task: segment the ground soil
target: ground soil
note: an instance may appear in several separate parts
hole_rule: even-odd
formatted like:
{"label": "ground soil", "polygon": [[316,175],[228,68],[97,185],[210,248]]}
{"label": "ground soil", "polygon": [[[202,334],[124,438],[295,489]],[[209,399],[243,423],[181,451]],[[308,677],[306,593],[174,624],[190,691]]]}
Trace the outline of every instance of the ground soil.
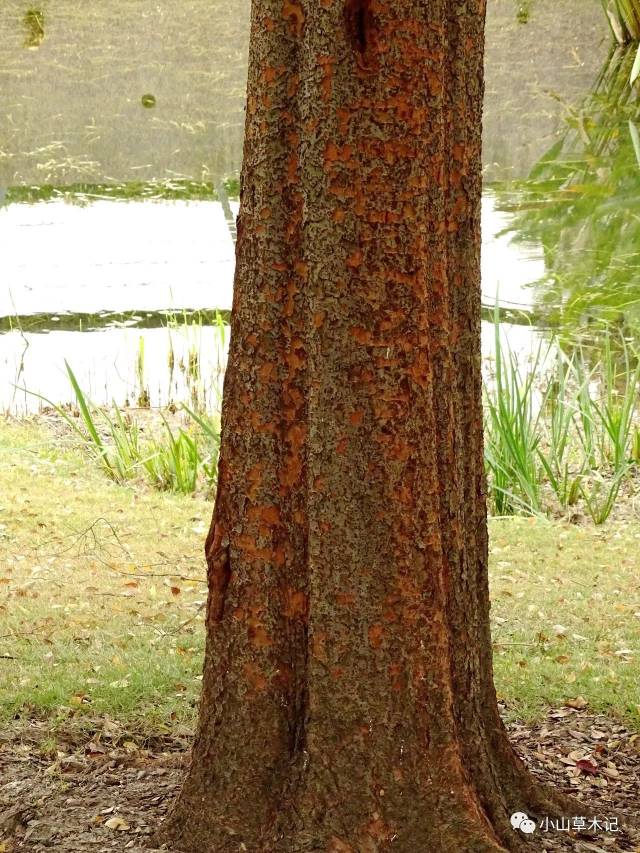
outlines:
{"label": "ground soil", "polygon": [[[23,724],[0,740],[0,852],[5,853],[39,853],[53,849],[61,853],[116,851],[149,852],[149,839],[168,811],[188,762],[189,737],[164,737],[132,740],[114,721],[106,720],[97,725],[89,740],[71,732],[59,734],[54,742],[44,723]],[[515,746],[536,776],[576,795],[586,805],[583,817],[610,820],[617,814],[625,830],[584,834],[538,831],[531,847],[537,851],[568,850],[595,853],[606,851],[640,851],[640,830],[632,827],[640,805],[640,736],[609,718],[570,708],[551,710],[544,721],[533,728],[517,725],[509,727]]]}

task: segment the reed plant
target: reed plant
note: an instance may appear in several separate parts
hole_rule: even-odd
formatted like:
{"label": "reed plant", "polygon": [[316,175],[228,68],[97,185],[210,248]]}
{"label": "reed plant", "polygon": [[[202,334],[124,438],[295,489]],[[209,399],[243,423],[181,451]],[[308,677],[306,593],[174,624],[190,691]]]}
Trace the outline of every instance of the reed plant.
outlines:
{"label": "reed plant", "polygon": [[[634,488],[634,474],[640,461],[640,362],[627,342],[622,338],[615,347],[611,337],[606,339],[595,364],[588,366],[593,356],[587,357],[580,346],[569,356],[565,355],[556,341],[544,350],[541,344],[529,370],[523,371],[513,354],[503,341],[496,321],[495,371],[485,382],[485,453],[491,510],[498,515],[568,512],[578,505],[599,525],[608,519],[622,490]],[[550,346],[554,348],[554,364],[549,368]]]}
{"label": "reed plant", "polygon": [[636,427],[634,430],[631,449],[631,462],[636,465],[640,464],[640,428]]}
{"label": "reed plant", "polygon": [[145,359],[145,338],[141,335],[138,342],[138,347],[136,359],[136,374],[138,386],[138,390],[137,403],[140,408],[150,408],[150,393],[146,382]]}
{"label": "reed plant", "polygon": [[[211,325],[211,317],[199,312],[189,315],[185,312],[180,313],[172,312],[168,314],[165,323],[168,335],[168,363],[169,385],[168,400],[172,399],[176,391],[186,389],[191,410],[202,412],[220,408],[220,394],[217,382],[210,379],[224,373],[229,328],[220,311],[216,311]],[[217,361],[212,372],[203,368],[206,362],[203,354],[209,349],[211,341],[205,341],[205,334],[214,336],[213,343]],[[182,344],[176,347],[175,342],[182,337]],[[176,349],[183,353],[179,358],[176,354]]]}
{"label": "reed plant", "polygon": [[611,338],[607,336],[604,343],[603,362],[603,385],[601,402],[593,403],[601,428],[603,462],[610,464],[615,473],[627,467],[631,459],[632,453],[631,448],[633,439],[640,381],[640,362],[636,361],[635,366],[632,365],[632,355],[626,342],[622,338],[621,356],[612,351]]}
{"label": "reed plant", "polygon": [[65,366],[68,378],[74,392],[78,408],[78,418],[74,418],[69,411],[41,395],[29,392],[51,406],[62,418],[81,441],[84,448],[110,478],[117,482],[123,482],[132,478],[141,460],[142,453],[139,430],[135,422],[126,416],[114,405],[115,414],[111,416],[107,412],[92,405],[88,397],[81,387],[70,365],[65,360]]}
{"label": "reed plant", "polygon": [[562,352],[558,349],[555,362],[555,372],[548,383],[544,395],[541,409],[546,418],[546,441],[541,441],[537,449],[538,456],[548,483],[563,511],[576,504],[580,491],[580,483],[583,466],[581,462],[576,468],[576,455],[574,445],[574,424],[578,409],[569,388],[576,375],[574,359],[567,360]]}
{"label": "reed plant", "polygon": [[[535,401],[535,369],[523,376],[514,353],[502,343],[499,319],[496,313],[495,324],[495,367],[491,382],[485,384],[485,456],[494,507],[497,515],[511,515],[519,510],[529,513],[541,512],[539,465],[537,451],[540,440]],[[536,358],[536,365],[540,358],[540,350]]]}
{"label": "reed plant", "polygon": [[192,495],[196,491],[202,461],[198,447],[197,439],[181,428],[175,434],[164,415],[162,415],[163,431],[160,438],[152,441],[149,446],[150,454],[141,462],[152,484],[160,490]]}
{"label": "reed plant", "polygon": [[602,0],[602,5],[616,40],[621,43],[640,40],[640,0]]}
{"label": "reed plant", "polygon": [[215,415],[199,413],[185,406],[181,408],[187,418],[186,427],[172,428],[165,414],[159,413],[160,426],[148,437],[142,440],[142,431],[135,418],[124,412],[114,403],[111,409],[104,409],[93,404],[79,383],[70,365],[65,361],[67,375],[77,403],[77,417],[70,411],[37,394],[35,395],[53,407],[79,440],[84,450],[112,480],[121,483],[143,476],[155,488],[182,494],[195,494],[199,489],[210,495],[217,480],[217,463],[220,443],[219,420]]}
{"label": "reed plant", "polygon": [[208,493],[212,495],[217,483],[219,450],[221,437],[219,417],[206,413],[199,413],[184,405],[183,409],[197,426],[201,432],[207,451],[201,460],[203,473]]}

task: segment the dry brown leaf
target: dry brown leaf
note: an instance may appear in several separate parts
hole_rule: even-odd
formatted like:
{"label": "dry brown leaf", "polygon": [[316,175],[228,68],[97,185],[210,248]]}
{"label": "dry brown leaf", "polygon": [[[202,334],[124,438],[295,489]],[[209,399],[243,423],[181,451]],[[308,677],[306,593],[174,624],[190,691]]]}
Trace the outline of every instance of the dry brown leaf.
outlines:
{"label": "dry brown leaf", "polygon": [[114,816],[105,822],[105,826],[116,831],[128,831],[130,828],[129,824],[124,820],[118,816]]}
{"label": "dry brown leaf", "polygon": [[576,750],[568,753],[568,758],[572,760],[574,763],[585,757],[584,751],[580,750]]}
{"label": "dry brown leaf", "polygon": [[588,702],[583,696],[578,696],[578,697],[565,701],[565,707],[572,708],[578,710],[583,710],[588,707]]}

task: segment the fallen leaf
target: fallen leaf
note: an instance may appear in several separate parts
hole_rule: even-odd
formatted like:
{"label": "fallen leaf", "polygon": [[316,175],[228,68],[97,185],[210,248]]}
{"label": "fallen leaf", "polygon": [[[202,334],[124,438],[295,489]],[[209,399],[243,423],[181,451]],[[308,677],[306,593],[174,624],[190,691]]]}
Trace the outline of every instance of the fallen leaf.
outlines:
{"label": "fallen leaf", "polygon": [[574,765],[581,771],[586,774],[594,776],[598,775],[598,766],[594,763],[587,759],[582,759],[575,762],[577,763]]}
{"label": "fallen leaf", "polygon": [[568,708],[564,708],[562,709],[558,709],[552,712],[551,711],[549,716],[553,719],[558,719],[570,716],[572,715],[573,711]]}
{"label": "fallen leaf", "polygon": [[582,732],[575,730],[569,729],[569,733],[574,739],[578,740],[582,740],[586,739],[586,735]]}
{"label": "fallen leaf", "polygon": [[129,824],[121,818],[116,816],[105,821],[105,826],[111,829],[118,831],[128,831],[130,828]]}

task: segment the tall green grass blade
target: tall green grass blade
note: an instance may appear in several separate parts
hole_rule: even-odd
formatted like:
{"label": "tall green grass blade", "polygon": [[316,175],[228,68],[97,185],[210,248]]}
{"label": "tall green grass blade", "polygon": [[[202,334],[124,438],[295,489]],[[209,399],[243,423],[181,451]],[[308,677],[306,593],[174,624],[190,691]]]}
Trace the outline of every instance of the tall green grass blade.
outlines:
{"label": "tall green grass blade", "polygon": [[[637,52],[631,72],[630,77],[630,84],[633,85],[637,79],[640,74],[640,46]],[[635,140],[634,142],[634,148],[635,146]]]}
{"label": "tall green grass blade", "polygon": [[105,458],[107,456],[105,447],[99,434],[94,421],[85,395],[81,388],[69,363],[65,360],[65,367],[71,384],[74,391],[80,412],[87,431],[94,445]]}

